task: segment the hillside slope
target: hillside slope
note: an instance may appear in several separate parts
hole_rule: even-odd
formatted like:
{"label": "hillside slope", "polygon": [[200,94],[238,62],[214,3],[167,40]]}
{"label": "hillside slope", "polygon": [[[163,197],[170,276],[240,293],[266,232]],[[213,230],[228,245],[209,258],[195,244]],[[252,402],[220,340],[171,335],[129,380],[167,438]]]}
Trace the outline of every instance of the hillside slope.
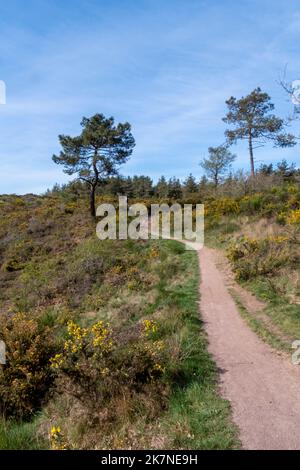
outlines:
{"label": "hillside slope", "polygon": [[189,448],[206,449],[238,447],[235,429],[231,422],[229,405],[218,395],[215,367],[207,351],[198,309],[198,265],[196,253],[186,251],[179,243],[171,241],[99,241],[95,234],[95,225],[87,213],[85,200],[51,196],[39,197],[28,195],[23,197],[0,196],[0,297],[1,301],[0,335],[7,345],[7,365],[1,366],[0,385],[0,407],[3,418],[0,427],[0,447],[7,449],[18,448],[89,449],[142,448]]}

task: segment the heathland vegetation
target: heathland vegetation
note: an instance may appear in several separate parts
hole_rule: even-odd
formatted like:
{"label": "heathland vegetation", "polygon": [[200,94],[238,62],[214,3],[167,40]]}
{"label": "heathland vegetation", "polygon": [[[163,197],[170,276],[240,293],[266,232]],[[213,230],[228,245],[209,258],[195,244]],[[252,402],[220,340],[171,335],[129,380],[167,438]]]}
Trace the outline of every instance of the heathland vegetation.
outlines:
{"label": "heathland vegetation", "polygon": [[[130,201],[144,202],[148,207],[154,202],[205,203],[206,243],[225,251],[237,280],[253,291],[264,303],[263,309],[251,316],[240,298],[235,298],[241,311],[258,333],[277,347],[289,348],[292,339],[300,339],[300,281],[299,258],[300,228],[300,170],[284,159],[277,163],[254,167],[253,142],[258,139],[264,144],[271,140],[280,147],[295,145],[295,138],[284,132],[285,122],[271,114],[273,107],[268,96],[257,89],[245,98],[229,100],[226,122],[234,127],[228,130],[226,144],[210,148],[201,165],[205,173],[199,182],[191,173],[184,181],[162,177],[155,183],[147,176],[124,177],[117,174],[119,164],[125,163],[135,145],[129,123],[115,125],[113,119],[98,115],[82,121],[83,133],[78,137],[60,136],[63,151],[52,159],[78,178],[68,184],[55,186],[43,195],[1,195],[0,203],[0,336],[6,345],[6,364],[0,367],[0,447],[6,449],[28,448],[81,449],[145,448],[192,449],[234,448],[239,446],[228,403],[219,396],[216,368],[207,350],[206,340],[198,309],[198,290],[199,278],[197,253],[185,250],[177,241],[147,240],[98,240],[95,234],[95,207],[102,202],[117,203],[117,195],[127,195]],[[228,148],[234,141],[245,138],[249,142],[250,172],[235,171],[230,167],[236,157]]]}
{"label": "heathland vegetation", "polygon": [[2,366],[0,380],[1,413],[0,446],[6,448],[228,448],[235,445],[235,431],[231,424],[228,404],[218,396],[216,389],[216,370],[206,350],[205,338],[198,313],[198,267],[196,254],[187,251],[176,241],[141,241],[97,240],[94,223],[86,209],[86,200],[63,190],[60,194],[40,196],[2,196],[0,200],[1,222],[1,289],[1,335],[7,346],[7,364]]}

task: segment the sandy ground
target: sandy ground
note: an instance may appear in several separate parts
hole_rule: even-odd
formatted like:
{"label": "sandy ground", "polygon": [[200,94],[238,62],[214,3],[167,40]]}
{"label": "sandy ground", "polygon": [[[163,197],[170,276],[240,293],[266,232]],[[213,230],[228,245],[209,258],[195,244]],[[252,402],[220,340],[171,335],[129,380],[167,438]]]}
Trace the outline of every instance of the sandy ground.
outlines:
{"label": "sandy ground", "polygon": [[227,289],[226,279],[217,266],[216,251],[205,247],[199,251],[199,256],[201,272],[201,300],[200,304],[201,314],[208,336],[209,348],[219,369],[220,377],[220,387],[222,395],[231,402],[234,421],[240,430],[240,438],[244,449],[300,449],[300,366],[293,365],[291,359],[280,356],[257,337],[250,329],[241,317],[235,304]]}

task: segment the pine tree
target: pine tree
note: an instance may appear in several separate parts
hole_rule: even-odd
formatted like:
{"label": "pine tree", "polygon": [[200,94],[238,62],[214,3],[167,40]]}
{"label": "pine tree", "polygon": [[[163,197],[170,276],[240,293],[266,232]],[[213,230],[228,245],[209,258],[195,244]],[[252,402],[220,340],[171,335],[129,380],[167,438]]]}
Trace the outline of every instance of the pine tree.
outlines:
{"label": "pine tree", "polygon": [[160,198],[167,198],[169,189],[168,184],[165,177],[163,176],[161,176],[156,185],[155,190],[155,194]]}
{"label": "pine tree", "polygon": [[274,107],[269,95],[266,93],[262,92],[260,88],[257,88],[248,95],[238,100],[233,97],[226,101],[228,112],[223,121],[233,126],[233,130],[226,130],[225,134],[229,144],[235,143],[239,140],[247,140],[248,144],[250,160],[251,174],[253,177],[255,173],[254,154],[254,149],[265,145],[268,141],[272,141],[276,147],[289,147],[295,145],[295,139],[292,134],[284,133],[285,123],[283,119],[277,117],[273,114],[270,114]]}
{"label": "pine tree", "polygon": [[191,174],[189,174],[189,175],[186,179],[183,184],[183,188],[185,193],[196,193],[198,190],[198,186],[196,182],[195,177]]}
{"label": "pine tree", "polygon": [[89,118],[83,118],[81,124],[83,129],[80,135],[75,137],[71,137],[66,135],[59,135],[59,140],[63,149],[58,156],[53,154],[53,161],[58,164],[63,165],[65,173],[70,175],[74,174],[78,174],[78,178],[87,183],[90,189],[90,211],[93,218],[96,214],[95,203],[95,192],[98,185],[110,175],[117,174],[118,166],[126,162],[131,154],[135,143],[134,139],[131,133],[131,127],[129,123],[120,123],[115,126],[113,117],[106,119],[103,114],[97,114]]}

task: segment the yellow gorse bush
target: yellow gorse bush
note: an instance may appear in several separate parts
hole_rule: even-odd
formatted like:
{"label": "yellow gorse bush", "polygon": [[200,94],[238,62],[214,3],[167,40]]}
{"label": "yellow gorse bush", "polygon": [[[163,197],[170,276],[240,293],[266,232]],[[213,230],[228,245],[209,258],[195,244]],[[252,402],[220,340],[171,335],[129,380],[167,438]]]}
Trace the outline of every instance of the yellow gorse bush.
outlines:
{"label": "yellow gorse bush", "polygon": [[78,325],[74,322],[73,321],[69,321],[67,325],[67,330],[69,338],[66,342],[65,340],[64,349],[66,351],[70,351],[73,353],[75,353],[81,350],[83,346],[83,341],[86,336],[87,336],[88,332],[87,328],[83,328]]}
{"label": "yellow gorse bush", "polygon": [[152,338],[152,334],[158,333],[158,326],[155,321],[147,319],[142,322],[142,326],[124,334],[119,330],[113,331],[109,324],[101,320],[86,328],[81,327],[72,321],[67,324],[67,338],[61,352],[54,355],[50,361],[52,370],[56,372],[58,378],[57,383],[63,385],[63,391],[79,401],[93,414],[100,404],[108,402],[125,390],[129,393],[138,393],[151,382],[159,379],[165,370],[166,357],[165,345],[162,340]]}
{"label": "yellow gorse bush", "polygon": [[64,342],[63,351],[50,358],[51,369],[59,369],[67,365],[67,359],[74,354],[77,354],[84,350],[94,348],[93,354],[97,354],[111,351],[113,344],[109,324],[105,324],[103,321],[99,321],[89,328],[83,328],[73,321],[69,321],[67,324],[67,329],[68,339]]}
{"label": "yellow gorse bush", "polygon": [[6,364],[1,367],[0,382],[0,412],[5,416],[13,416],[18,418],[29,417],[39,408],[47,393],[52,382],[52,373],[49,362],[50,357],[52,357],[56,349],[56,343],[49,327],[42,324],[37,315],[31,317],[23,312],[14,314],[2,315],[0,321],[0,327],[1,339],[6,343]]}
{"label": "yellow gorse bush", "polygon": [[94,337],[93,342],[93,346],[100,348],[104,351],[106,352],[110,351],[113,345],[113,342],[111,338],[111,332],[109,328],[109,324],[105,325],[103,321],[98,321],[97,323],[93,325],[91,330]]}
{"label": "yellow gorse bush", "polygon": [[297,254],[291,249],[289,237],[277,235],[259,239],[253,239],[243,236],[230,245],[227,251],[227,255],[232,265],[234,271],[238,279],[247,280],[257,276],[266,275],[271,276],[278,271],[281,266],[291,265],[295,264],[298,260]]}
{"label": "yellow gorse bush", "polygon": [[296,209],[287,214],[286,218],[286,222],[291,225],[296,224],[300,224],[300,209]]}
{"label": "yellow gorse bush", "polygon": [[67,330],[69,335],[74,338],[81,341],[87,334],[88,332],[88,330],[84,328],[82,328],[74,322],[73,321],[69,321],[67,325]]}
{"label": "yellow gorse bush", "polygon": [[230,214],[235,214],[239,213],[240,209],[239,203],[235,200],[230,198],[219,198],[221,199],[214,200],[209,203],[205,204],[204,211],[204,215],[206,216],[219,217],[223,215]]}
{"label": "yellow gorse bush", "polygon": [[[165,343],[160,340],[155,340],[144,345],[144,347],[147,352],[154,361],[153,367],[152,365],[151,375],[156,372],[164,372],[165,368],[158,362],[160,356],[162,352],[165,348]],[[153,334],[157,333],[159,328],[157,322],[153,320],[146,319],[141,323],[143,324],[142,335],[148,338]]]}

